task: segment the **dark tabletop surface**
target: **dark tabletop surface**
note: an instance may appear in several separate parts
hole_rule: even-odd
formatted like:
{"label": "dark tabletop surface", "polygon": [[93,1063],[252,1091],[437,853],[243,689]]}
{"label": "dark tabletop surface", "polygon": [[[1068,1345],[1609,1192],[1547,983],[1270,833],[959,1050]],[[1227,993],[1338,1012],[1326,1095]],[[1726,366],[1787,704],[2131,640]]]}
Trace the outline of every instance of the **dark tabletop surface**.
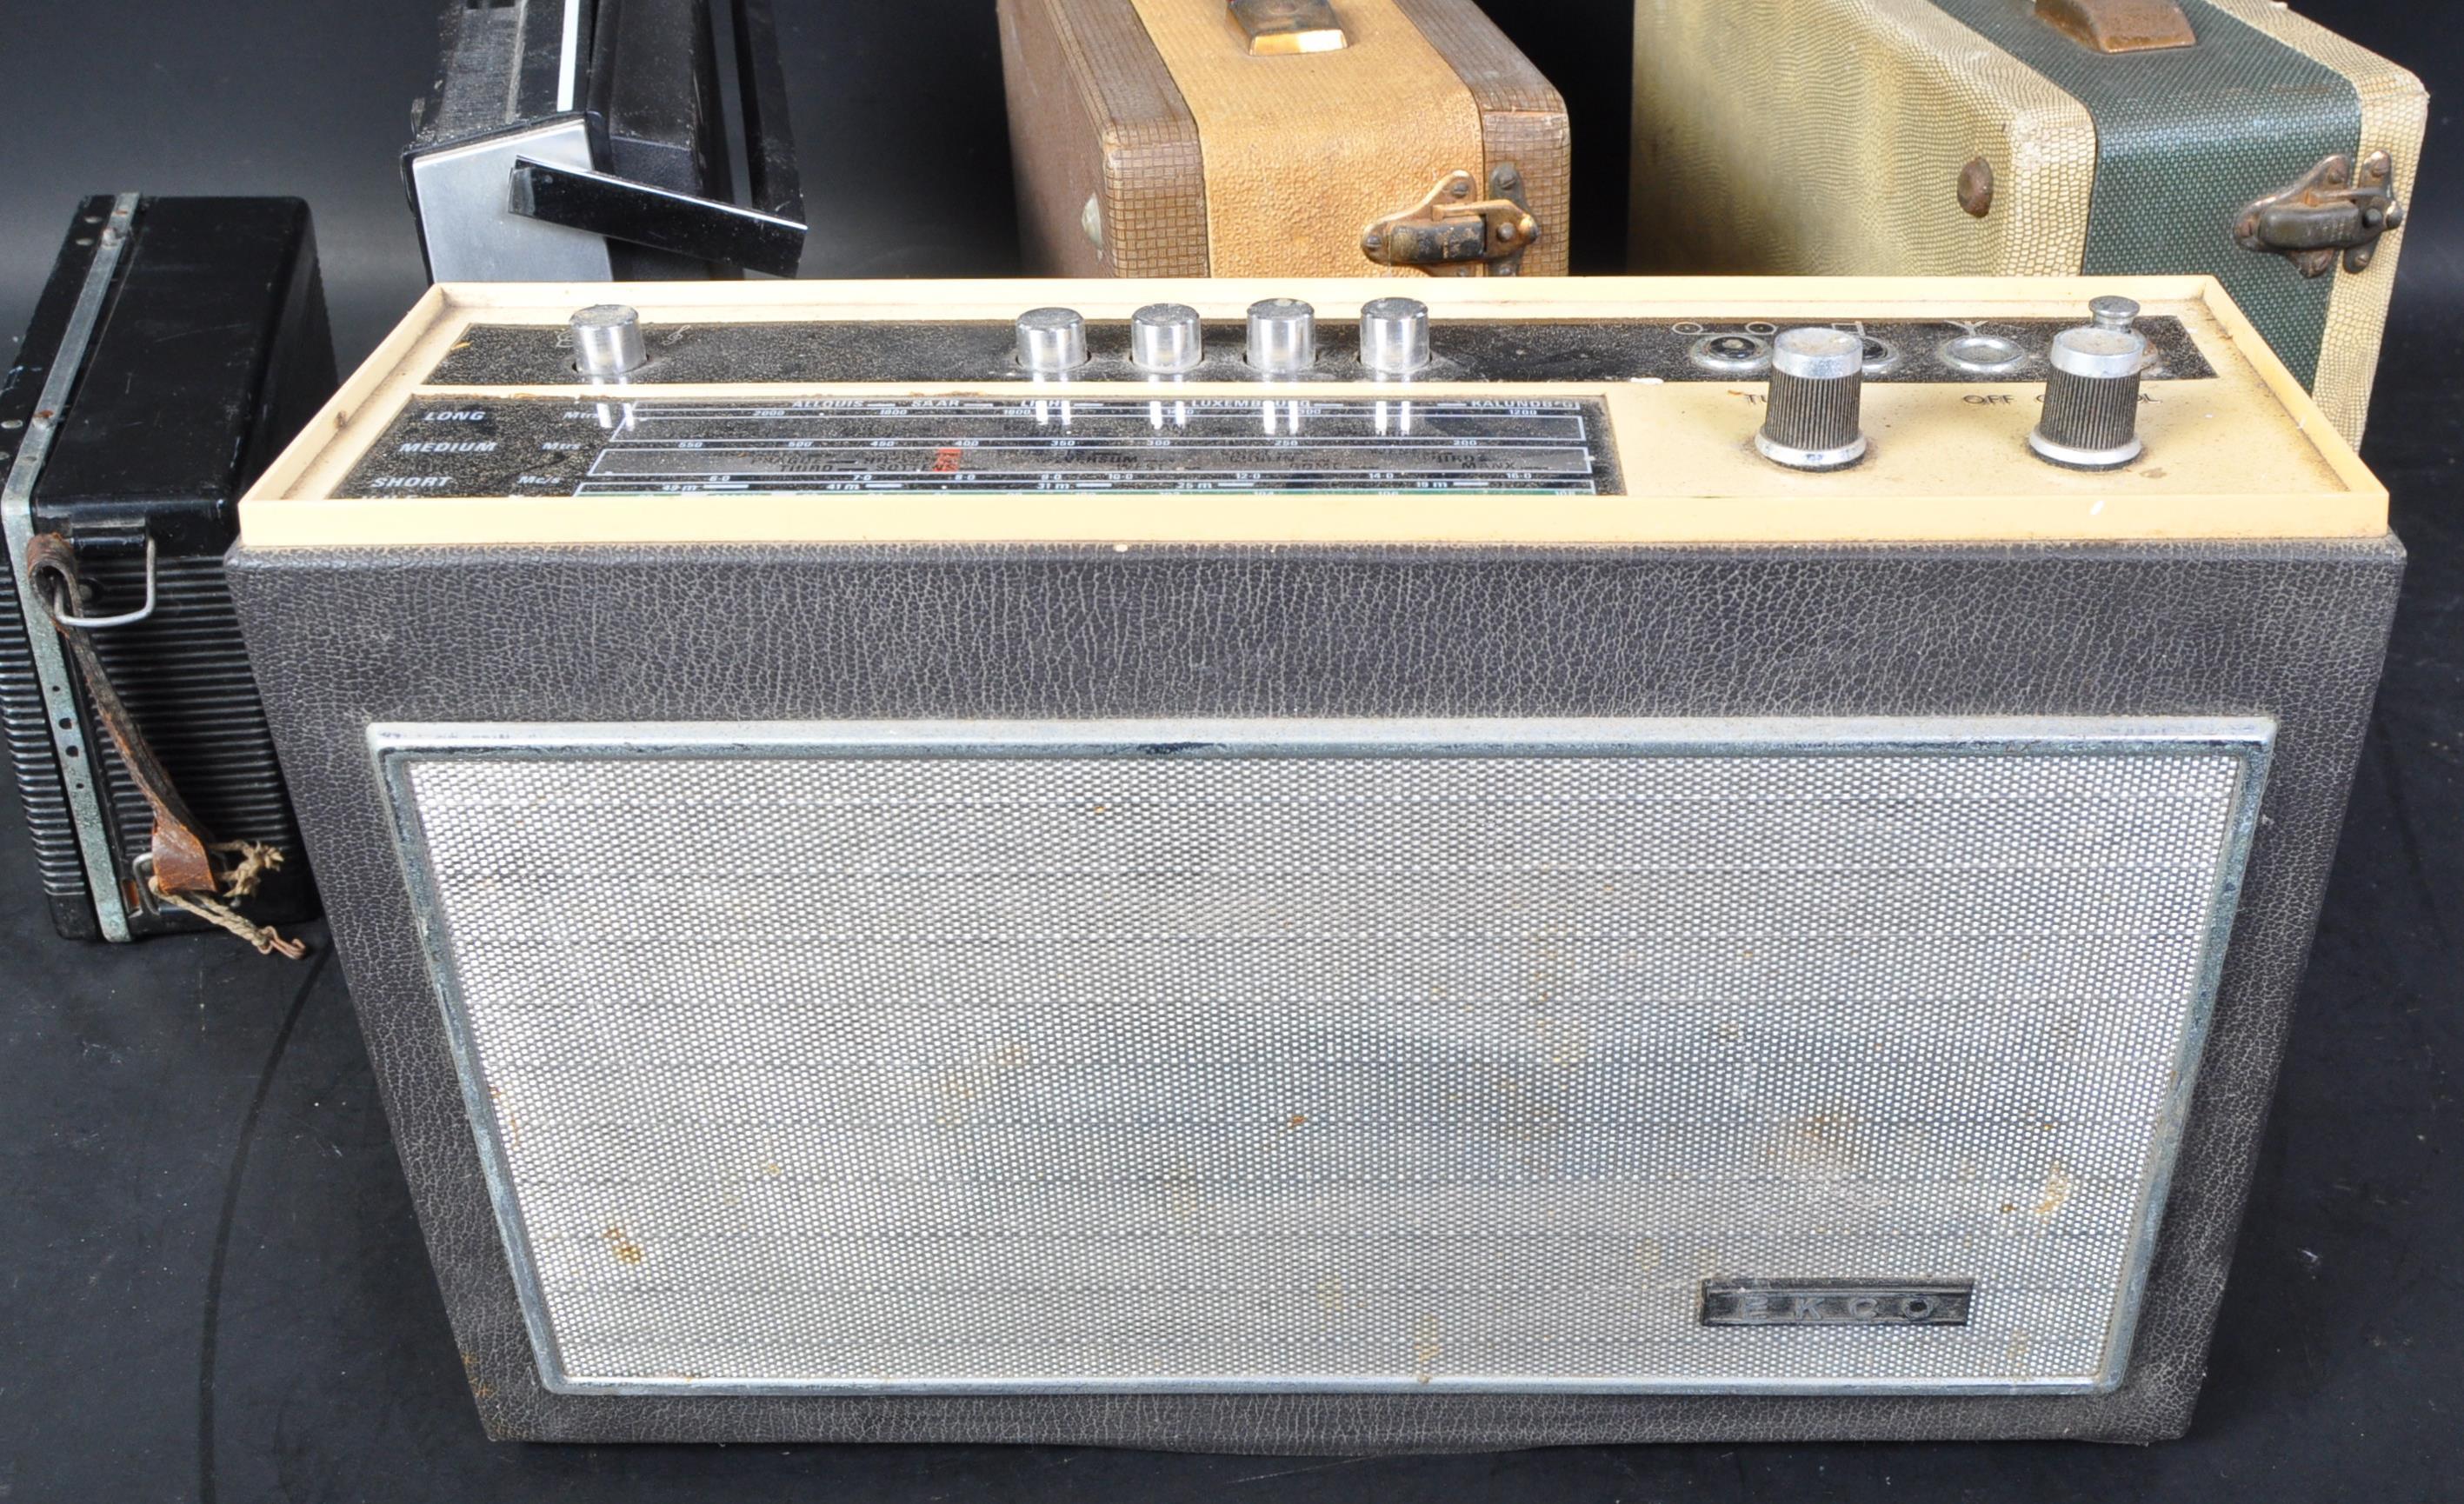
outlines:
{"label": "dark tabletop surface", "polygon": [[[64,943],[50,931],[11,790],[0,817],[0,1500],[670,1500],[733,1498],[1132,1500],[1374,1498],[1696,1500],[2407,1501],[2464,1497],[2464,1179],[2457,1174],[2456,1067],[2464,1043],[2464,227],[2445,189],[2464,143],[2439,100],[2365,456],[2389,485],[2413,566],[2191,1436],[2150,1450],[2036,1444],[1582,1449],[1404,1459],[1289,1459],[1005,1448],[568,1448],[490,1444],[479,1433],[340,974],[318,928],[308,962],[267,961],[218,936],[113,948]],[[433,61],[431,0],[96,0],[17,8],[0,25],[0,332],[21,328],[79,194],[115,191],[298,193],[314,205],[344,369],[366,353],[423,281],[393,161]],[[975,274],[1011,270],[1013,231],[990,0],[777,0],[817,230],[808,275]],[[1614,269],[1625,197],[1626,0],[1496,1],[1490,10],[1576,102],[1579,271]],[[2303,11],[2416,67],[2437,94],[2464,92],[2464,54],[2411,7],[2318,0]]]}

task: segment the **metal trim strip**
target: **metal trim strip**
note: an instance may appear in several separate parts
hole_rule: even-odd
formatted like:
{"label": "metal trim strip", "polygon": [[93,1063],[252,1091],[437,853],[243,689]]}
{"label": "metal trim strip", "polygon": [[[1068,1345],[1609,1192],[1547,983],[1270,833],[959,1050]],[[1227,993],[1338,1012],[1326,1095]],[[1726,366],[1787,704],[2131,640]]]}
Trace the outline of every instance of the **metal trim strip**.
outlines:
{"label": "metal trim strip", "polygon": [[129,941],[132,935],[98,788],[101,765],[85,734],[83,714],[58,637],[48,627],[26,562],[33,536],[33,496],[99,322],[105,301],[131,236],[140,194],[121,193],[96,237],[96,248],[79,297],[53,359],[38,403],[0,491],[0,533],[4,533],[11,580],[52,731],[90,894],[103,938],[116,944]]}

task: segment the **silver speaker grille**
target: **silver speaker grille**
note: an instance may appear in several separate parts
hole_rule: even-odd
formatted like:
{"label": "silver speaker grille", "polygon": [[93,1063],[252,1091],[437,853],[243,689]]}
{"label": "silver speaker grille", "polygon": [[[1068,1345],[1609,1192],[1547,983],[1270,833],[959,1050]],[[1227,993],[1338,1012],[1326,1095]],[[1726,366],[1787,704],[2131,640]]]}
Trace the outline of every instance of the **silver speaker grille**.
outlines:
{"label": "silver speaker grille", "polygon": [[[2246,722],[1326,722],[375,728],[473,1117],[545,1376],[557,1388],[690,1392],[1139,1388],[2088,1389],[2118,1381],[2267,757],[2268,727]],[[1966,1325],[1705,1325],[1705,1280],[1972,1281]]]}

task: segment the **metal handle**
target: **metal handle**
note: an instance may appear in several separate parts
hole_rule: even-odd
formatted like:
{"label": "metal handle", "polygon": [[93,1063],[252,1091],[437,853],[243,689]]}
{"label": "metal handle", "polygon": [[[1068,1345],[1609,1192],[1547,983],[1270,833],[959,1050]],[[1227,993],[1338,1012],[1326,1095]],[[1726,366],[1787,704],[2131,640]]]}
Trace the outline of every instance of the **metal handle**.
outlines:
{"label": "metal handle", "polygon": [[70,614],[61,607],[68,602],[55,598],[48,602],[50,618],[61,626],[89,630],[121,627],[143,621],[155,613],[157,601],[156,563],[157,559],[157,543],[149,534],[144,537],[144,595],[142,606],[134,611],[117,615],[92,617]]}
{"label": "metal handle", "polygon": [[1335,51],[1347,46],[1349,40],[1329,0],[1227,0],[1228,14],[1247,39],[1247,51],[1253,55],[1287,55]]}
{"label": "metal handle", "polygon": [[789,118],[786,88],[769,0],[735,0],[733,14],[750,194],[753,207],[778,220],[794,222],[802,232],[807,219]]}
{"label": "metal handle", "polygon": [[2091,51],[2110,54],[2182,48],[2196,45],[2195,32],[2178,0],[2035,0],[2035,16]]}
{"label": "metal handle", "polygon": [[601,170],[517,157],[508,187],[512,212],[622,241],[783,276],[796,275],[808,229],[798,164],[789,126],[785,86],[768,0],[732,0],[732,17],[750,205],[740,205],[657,186]]}
{"label": "metal handle", "polygon": [[708,260],[727,262],[781,276],[794,276],[800,263],[807,227],[803,223],[757,209],[671,190],[602,171],[557,165],[518,156],[512,170],[510,207],[517,213],[615,239]]}

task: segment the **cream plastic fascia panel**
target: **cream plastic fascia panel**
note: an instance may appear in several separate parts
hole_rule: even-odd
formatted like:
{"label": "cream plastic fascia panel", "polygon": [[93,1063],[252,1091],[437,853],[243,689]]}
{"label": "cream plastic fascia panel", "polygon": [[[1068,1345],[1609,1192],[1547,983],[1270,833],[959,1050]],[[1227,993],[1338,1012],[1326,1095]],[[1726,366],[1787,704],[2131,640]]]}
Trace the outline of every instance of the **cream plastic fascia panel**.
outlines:
{"label": "cream plastic fascia panel", "polygon": [[[1971,320],[2081,316],[2090,298],[2115,293],[2184,322],[2217,374],[2212,380],[2150,382],[2142,414],[2147,455],[2124,470],[2084,474],[2045,466],[2025,449],[2041,387],[2035,383],[1869,383],[1864,397],[1872,457],[1851,471],[1807,476],[1768,464],[1750,449],[1763,382],[1413,383],[1412,396],[1584,396],[1605,403],[1627,490],[1617,496],[1033,493],[761,494],[560,497],[338,496],[334,490],[408,401],[429,395],[605,397],[605,388],[429,387],[423,380],[473,324],[562,324],[575,309],[608,297],[605,284],[445,285],[432,290],[243,500],[245,547],[433,546],[545,543],[847,542],[1033,542],[1115,545],[1407,543],[1495,546],[2376,537],[2387,532],[2386,491],[2211,278],[1605,278],[1427,279],[1413,291],[1430,304],[1440,344],[1448,319]],[[1259,296],[1300,295],[1332,320],[1395,289],[1391,280],[633,283],[624,290],[647,323],[1007,319],[1027,307],[1063,303],[1103,321],[1161,299],[1191,303],[1210,318],[1235,318]],[[1051,400],[1141,395],[1134,384],[748,383],[641,386],[643,399],[1033,393]],[[1392,384],[1177,383],[1172,396],[1398,400]]]}

